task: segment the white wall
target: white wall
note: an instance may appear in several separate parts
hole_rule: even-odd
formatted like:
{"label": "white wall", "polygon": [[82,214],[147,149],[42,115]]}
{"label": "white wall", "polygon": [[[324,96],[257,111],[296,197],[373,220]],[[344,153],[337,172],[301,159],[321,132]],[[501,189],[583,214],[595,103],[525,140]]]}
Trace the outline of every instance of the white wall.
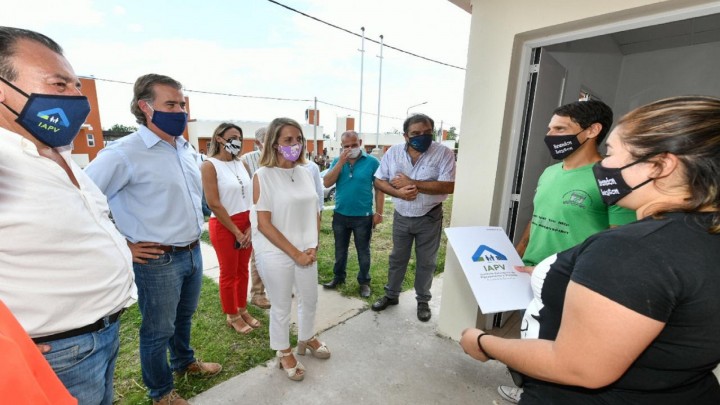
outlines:
{"label": "white wall", "polygon": [[[615,116],[619,117],[637,107],[662,98],[680,95],[707,95],[720,97],[720,80],[718,80],[718,67],[720,63],[720,43],[712,43],[626,55],[622,64],[622,72],[619,83],[615,106]],[[693,74],[682,74],[689,71]]]}
{"label": "white wall", "polygon": [[[675,18],[677,9],[719,3],[699,0],[660,1],[656,0],[614,0],[596,1],[554,0],[550,1],[528,0],[499,1],[472,0],[472,16],[462,118],[463,137],[458,156],[458,164],[451,226],[500,225],[498,221],[506,182],[505,171],[508,162],[514,160],[520,121],[525,82],[520,76],[526,74],[529,52],[527,45],[544,46],[608,33],[620,22],[632,20],[639,21],[661,14],[665,21]],[[477,306],[457,261],[450,257],[446,262],[442,299],[438,324],[439,332],[456,339],[465,327],[474,326],[477,321]],[[447,250],[448,256],[455,254],[450,246]],[[575,36],[569,39],[565,35]]]}

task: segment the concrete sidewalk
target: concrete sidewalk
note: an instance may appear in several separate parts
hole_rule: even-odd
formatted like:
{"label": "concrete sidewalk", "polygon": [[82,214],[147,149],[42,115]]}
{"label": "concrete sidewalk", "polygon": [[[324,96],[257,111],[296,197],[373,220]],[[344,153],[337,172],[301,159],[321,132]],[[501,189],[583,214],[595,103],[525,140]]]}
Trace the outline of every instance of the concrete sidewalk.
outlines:
{"label": "concrete sidewalk", "polygon": [[[306,376],[303,382],[290,381],[278,367],[275,359],[235,377],[191,399],[190,403],[197,405],[226,404],[333,404],[345,403],[368,404],[436,404],[445,403],[510,404],[501,399],[496,390],[499,384],[512,384],[504,365],[494,361],[482,364],[465,355],[456,341],[438,336],[435,331],[442,286],[442,275],[433,282],[431,308],[434,317],[426,324],[417,320],[414,290],[401,294],[400,303],[379,313],[370,310],[364,300],[344,297],[334,291],[324,291],[320,285],[316,326],[322,341],[326,342],[333,355],[329,360],[316,359],[310,355],[297,357],[306,366]],[[217,278],[217,265],[212,247],[203,245],[203,258],[207,276]]]}

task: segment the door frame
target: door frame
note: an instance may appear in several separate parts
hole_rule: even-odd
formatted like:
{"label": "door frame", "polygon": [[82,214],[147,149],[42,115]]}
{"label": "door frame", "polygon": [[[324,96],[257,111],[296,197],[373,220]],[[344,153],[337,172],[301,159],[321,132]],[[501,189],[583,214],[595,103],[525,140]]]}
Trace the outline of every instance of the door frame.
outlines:
{"label": "door frame", "polygon": [[720,1],[715,3],[692,6],[614,22],[610,23],[527,40],[522,42],[520,55],[516,62],[518,67],[518,74],[516,78],[514,100],[512,104],[513,111],[511,119],[509,138],[505,167],[498,169],[504,172],[500,198],[498,210],[494,210],[497,214],[497,225],[505,228],[506,234],[511,232],[507,229],[513,205],[513,186],[515,182],[514,176],[518,169],[520,148],[522,141],[526,99],[528,95],[528,87],[527,82],[531,74],[530,70],[533,53],[533,49],[583,39],[605,35],[623,31],[646,27],[714,14],[720,14]]}

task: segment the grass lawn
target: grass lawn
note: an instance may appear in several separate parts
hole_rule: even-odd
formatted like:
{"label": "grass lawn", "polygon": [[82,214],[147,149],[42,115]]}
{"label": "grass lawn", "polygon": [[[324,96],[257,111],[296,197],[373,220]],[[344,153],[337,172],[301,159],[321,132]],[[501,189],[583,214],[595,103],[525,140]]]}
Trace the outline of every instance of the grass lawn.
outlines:
{"label": "grass lawn", "polygon": [[[230,378],[258,365],[266,362],[274,356],[274,351],[269,348],[268,315],[263,311],[249,304],[248,311],[264,325],[247,335],[238,334],[226,326],[219,299],[218,285],[208,278],[204,278],[199,306],[194,316],[191,339],[197,358],[205,361],[218,362],[223,365],[223,371],[217,376],[208,379],[194,378],[175,378],[175,384],[179,394],[185,398],[190,398]],[[141,377],[139,351],[139,330],[141,318],[137,305],[133,305],[121,317],[120,352],[117,362],[115,374],[115,404],[151,404]]]}
{"label": "grass lawn", "polygon": [[[384,286],[387,281],[388,258],[392,248],[392,223],[394,207],[391,201],[387,200],[385,204],[383,222],[376,227],[371,243],[371,284],[372,294],[367,300],[369,304],[384,295]],[[325,209],[321,225],[320,246],[318,257],[318,274],[320,283],[324,283],[333,279],[334,252],[334,238],[332,230],[332,218],[333,212]],[[338,288],[341,294],[359,298],[359,286],[357,282],[358,264],[357,255],[352,238],[351,238],[347,264],[347,274],[346,283]],[[413,252],[402,288],[403,291],[413,288],[415,276],[415,256]],[[444,271],[446,245],[447,239],[443,231],[438,256],[437,273]],[[443,229],[449,226],[452,202],[451,196],[443,205]]]}
{"label": "grass lawn", "polygon": [[[266,312],[248,304],[248,309],[252,315],[262,322],[264,326],[246,335],[238,334],[226,326],[220,304],[217,284],[206,278],[203,282],[199,306],[193,320],[191,341],[197,357],[205,361],[220,362],[224,369],[219,375],[209,379],[189,378],[176,378],[175,384],[179,394],[185,398],[190,398],[253,367],[263,364],[274,357],[274,351],[269,348],[268,316]],[[115,373],[115,404],[150,404],[146,389],[142,381],[138,348],[139,340],[140,314],[136,304],[123,313],[120,334],[120,350]],[[367,300],[369,304],[384,294],[383,287],[387,279],[388,257],[392,247],[392,220],[393,204],[388,200],[385,205],[385,219],[374,232],[371,244],[372,260],[371,264],[372,294]],[[333,279],[334,241],[332,230],[332,210],[325,210],[322,219],[318,257],[319,284]],[[351,239],[348,260],[346,283],[337,290],[344,295],[359,297],[356,278],[358,269],[357,255]],[[402,289],[406,290],[413,287],[415,262],[413,253]],[[438,258],[437,272],[442,272],[444,268],[446,245],[446,238],[443,232]],[[443,228],[449,226],[452,200],[444,202]],[[206,231],[200,238],[209,244]],[[292,335],[291,344],[296,345],[296,336]]]}

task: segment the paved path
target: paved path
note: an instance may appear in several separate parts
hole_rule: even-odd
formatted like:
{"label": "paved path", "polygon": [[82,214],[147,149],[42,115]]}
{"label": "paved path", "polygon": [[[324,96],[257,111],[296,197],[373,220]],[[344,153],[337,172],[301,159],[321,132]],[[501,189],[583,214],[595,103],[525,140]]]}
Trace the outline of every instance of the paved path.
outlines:
{"label": "paved path", "polygon": [[[380,313],[369,310],[366,303],[359,299],[343,297],[335,291],[326,291],[319,286],[317,325],[321,339],[327,343],[332,352],[332,359],[321,360],[308,356],[297,356],[307,369],[306,379],[301,382],[291,381],[279,370],[275,359],[235,377],[191,399],[193,405],[234,404],[302,404],[313,405],[350,403],[357,404],[436,404],[457,403],[501,405],[509,403],[502,400],[495,390],[498,385],[512,383],[502,364],[495,362],[480,364],[463,353],[457,342],[437,335],[435,331],[442,281],[442,275],[433,282],[431,307],[434,317],[426,324],[416,319],[416,304],[413,291],[402,293],[399,306],[392,306]],[[217,279],[217,264],[212,246],[202,245],[206,276]]]}

